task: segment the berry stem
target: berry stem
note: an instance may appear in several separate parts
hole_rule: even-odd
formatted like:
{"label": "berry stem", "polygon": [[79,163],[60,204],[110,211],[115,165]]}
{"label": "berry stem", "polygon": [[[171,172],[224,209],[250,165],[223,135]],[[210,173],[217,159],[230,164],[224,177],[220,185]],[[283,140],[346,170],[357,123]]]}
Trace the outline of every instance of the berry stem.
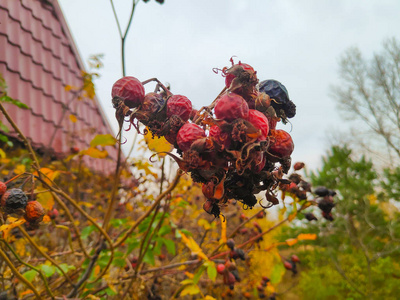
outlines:
{"label": "berry stem", "polygon": [[162,84],[157,78],[151,78],[147,80],[146,80],[142,82],[141,81],[142,85],[144,85],[148,83],[153,81],[157,82],[157,83],[164,91],[167,95],[168,96],[172,96],[172,94],[169,89]]}

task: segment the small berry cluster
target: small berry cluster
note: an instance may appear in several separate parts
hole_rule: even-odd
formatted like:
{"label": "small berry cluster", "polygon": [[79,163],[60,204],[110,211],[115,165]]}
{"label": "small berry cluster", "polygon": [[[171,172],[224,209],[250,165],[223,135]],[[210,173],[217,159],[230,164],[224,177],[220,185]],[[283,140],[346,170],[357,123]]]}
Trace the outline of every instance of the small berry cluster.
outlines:
{"label": "small berry cluster", "polygon": [[29,228],[36,228],[43,219],[45,213],[44,209],[40,203],[36,200],[32,201],[28,201],[28,197],[22,190],[18,188],[14,188],[8,189],[6,183],[0,181],[0,207],[5,215],[10,215],[23,216],[27,222]]}
{"label": "small berry cluster", "polygon": [[290,260],[286,260],[283,262],[284,266],[287,270],[289,270],[294,274],[292,275],[296,275],[298,271],[297,270],[297,263],[300,263],[300,260],[297,255],[292,255]]}
{"label": "small berry cluster", "polygon": [[[277,80],[266,80],[259,83],[256,72],[251,66],[240,62],[236,64],[231,60],[232,66],[221,70],[225,80],[225,88],[210,106],[197,110],[193,109],[191,101],[183,95],[174,95],[156,79],[141,82],[132,76],[124,77],[115,82],[112,89],[112,100],[116,113],[116,117],[121,126],[125,119],[129,119],[130,124],[139,130],[139,123],[144,124],[154,136],[163,137],[174,146],[180,157],[170,153],[183,171],[190,172],[193,180],[202,184],[202,192],[207,199],[203,206],[205,211],[215,216],[219,216],[221,207],[230,199],[238,200],[248,207],[253,207],[257,202],[255,195],[262,191],[266,191],[266,199],[272,205],[278,203],[274,191],[282,180],[283,174],[287,173],[291,164],[290,156],[294,148],[292,138],[286,131],[275,128],[278,121],[285,123],[296,114],[296,107],[289,97],[286,88]],[[158,83],[155,91],[145,95],[144,84],[156,80]]]}

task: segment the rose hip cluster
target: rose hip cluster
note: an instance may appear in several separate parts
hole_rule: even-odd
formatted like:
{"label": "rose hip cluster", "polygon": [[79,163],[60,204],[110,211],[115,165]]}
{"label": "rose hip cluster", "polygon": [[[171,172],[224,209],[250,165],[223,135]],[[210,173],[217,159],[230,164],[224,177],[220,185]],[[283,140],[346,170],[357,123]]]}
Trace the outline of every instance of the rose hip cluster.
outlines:
{"label": "rose hip cluster", "polygon": [[3,211],[5,216],[10,215],[23,216],[27,222],[28,227],[32,229],[38,227],[39,223],[42,221],[45,214],[44,208],[42,206],[38,201],[28,201],[28,197],[22,190],[18,188],[14,188],[8,189],[6,183],[0,181],[0,211]]}
{"label": "rose hip cluster", "polygon": [[[120,126],[125,119],[138,130],[141,122],[154,136],[163,137],[176,148],[178,155],[168,153],[178,164],[182,170],[191,174],[193,180],[202,184],[202,192],[207,199],[203,206],[205,211],[216,216],[220,215],[220,208],[231,199],[239,200],[248,207],[252,207],[257,203],[256,194],[265,191],[267,201],[278,204],[274,192],[282,180],[282,176],[288,172],[291,164],[290,156],[294,148],[294,144],[290,135],[285,130],[276,129],[277,121],[285,123],[296,114],[296,107],[289,97],[286,88],[277,80],[267,80],[259,82],[256,72],[250,65],[239,62],[235,65],[231,59],[233,66],[220,70],[225,78],[225,87],[218,97],[208,106],[198,110],[193,109],[191,101],[183,95],[174,95],[156,79],[141,82],[133,77],[124,77],[115,82],[112,89],[112,100]],[[155,80],[157,84],[155,91],[145,94],[144,84]]]}

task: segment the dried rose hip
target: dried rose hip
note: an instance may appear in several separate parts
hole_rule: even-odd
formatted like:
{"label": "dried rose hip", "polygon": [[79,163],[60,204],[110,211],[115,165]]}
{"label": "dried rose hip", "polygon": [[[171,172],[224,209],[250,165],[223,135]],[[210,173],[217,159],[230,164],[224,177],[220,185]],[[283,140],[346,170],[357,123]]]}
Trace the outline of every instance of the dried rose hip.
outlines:
{"label": "dried rose hip", "polygon": [[173,95],[168,99],[167,104],[167,116],[168,118],[174,115],[175,115],[179,116],[182,120],[186,122],[189,118],[192,111],[192,104],[190,100],[186,97],[181,95]]}
{"label": "dried rose hip", "polygon": [[226,77],[225,78],[225,84],[226,88],[228,88],[232,85],[231,84],[235,77],[240,76],[244,69],[244,71],[246,71],[251,74],[255,74],[255,72],[254,68],[249,65],[248,64],[239,62],[238,64],[234,64],[231,68],[228,69],[224,69],[223,71]]}
{"label": "dried rose hip", "polygon": [[6,184],[4,182],[0,182],[0,197],[6,192],[7,188]]}
{"label": "dried rose hip", "polygon": [[286,131],[277,129],[279,130],[271,130],[270,133],[270,142],[271,144],[268,150],[269,153],[280,158],[285,158],[289,157],[292,153],[294,149],[294,144],[292,139],[290,135]]}
{"label": "dried rose hip", "polygon": [[24,217],[27,222],[36,223],[38,223],[42,221],[45,214],[45,211],[42,205],[37,201],[31,201],[29,202],[28,202],[25,209],[25,213]]}
{"label": "dried rose hip", "polygon": [[247,120],[254,126],[258,129],[261,130],[261,134],[258,139],[259,140],[264,140],[267,138],[269,131],[269,122],[267,117],[261,112],[253,109],[249,109],[248,117]]}
{"label": "dried rose hip", "polygon": [[230,122],[239,118],[247,119],[249,112],[249,108],[247,102],[239,95],[232,93],[226,93],[220,97],[217,102],[215,106],[215,115],[217,119],[221,119]]}
{"label": "dried rose hip", "polygon": [[5,212],[10,214],[13,213],[17,213],[21,210],[26,209],[25,208],[27,204],[28,198],[24,192],[20,189],[16,188],[12,188],[14,189],[7,190],[3,195],[1,199],[1,205]]}
{"label": "dried rose hip", "polygon": [[177,141],[178,146],[182,151],[186,151],[190,149],[190,146],[197,140],[206,137],[205,131],[202,128],[195,124],[191,123],[186,123],[186,124],[182,126],[178,132],[176,141]]}
{"label": "dried rose hip", "polygon": [[136,78],[131,76],[127,76],[120,79],[115,82],[112,88],[112,94],[113,102],[116,100],[123,100],[125,105],[131,108],[134,108],[138,106],[143,102],[145,95],[145,91],[144,87],[140,81]]}

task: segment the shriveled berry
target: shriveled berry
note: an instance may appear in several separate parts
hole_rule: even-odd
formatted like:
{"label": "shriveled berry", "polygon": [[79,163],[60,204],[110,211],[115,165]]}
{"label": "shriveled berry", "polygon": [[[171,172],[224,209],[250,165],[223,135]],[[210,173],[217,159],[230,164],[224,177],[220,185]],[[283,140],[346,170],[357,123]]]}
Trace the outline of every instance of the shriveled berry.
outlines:
{"label": "shriveled berry", "polygon": [[322,214],[323,218],[324,218],[329,221],[333,221],[334,219],[332,213],[333,212],[328,212],[330,213],[323,211]]}
{"label": "shriveled berry", "polygon": [[6,192],[7,188],[6,184],[5,183],[0,181],[0,197]]}
{"label": "shriveled berry", "polygon": [[232,82],[236,77],[240,76],[243,71],[245,71],[250,74],[255,74],[255,72],[254,68],[249,65],[248,64],[239,62],[238,64],[234,64],[233,66],[228,69],[226,69],[224,70],[225,78],[225,84],[226,88],[229,88],[230,87]]}
{"label": "shriveled berry", "polygon": [[163,107],[165,103],[165,101],[161,94],[160,94],[152,92],[145,95],[140,111],[145,112],[149,114],[154,114],[160,111]]}
{"label": "shriveled berry", "polygon": [[186,122],[189,118],[192,111],[192,104],[190,100],[186,97],[181,95],[173,95],[168,99],[167,104],[167,116],[168,118],[174,115],[175,115],[179,116],[182,120]]}
{"label": "shriveled berry", "polygon": [[269,153],[280,158],[285,158],[289,157],[292,153],[294,149],[294,144],[290,134],[283,130],[277,129],[279,130],[271,130],[270,133],[270,146],[268,150]]}
{"label": "shriveled berry", "polygon": [[42,205],[37,201],[31,201],[29,202],[28,202],[25,209],[25,213],[24,217],[27,222],[34,223],[38,223],[42,221],[45,214],[45,211]]}
{"label": "shriveled berry", "polygon": [[140,81],[136,78],[131,76],[127,76],[120,79],[115,82],[112,88],[112,93],[111,93],[114,103],[116,99],[117,100],[123,100],[125,105],[131,108],[134,108],[138,106],[143,102],[145,95],[145,91],[144,87]]}
{"label": "shriveled berry", "polygon": [[329,197],[325,197],[318,200],[318,205],[319,209],[320,209],[324,212],[328,214],[329,214],[335,205],[335,204],[331,198]]}
{"label": "shriveled berry", "polygon": [[[296,107],[294,103],[289,99],[289,95],[287,90],[285,86],[276,80],[266,80],[259,83],[258,91],[268,95],[272,99],[271,104],[276,111],[278,116],[283,117],[291,118],[295,116],[296,112]],[[282,116],[281,110],[285,114]]]}
{"label": "shriveled berry", "polygon": [[320,187],[316,187],[313,192],[318,196],[322,197],[330,195],[329,194],[329,189],[323,186],[318,186]]}
{"label": "shriveled berry", "polygon": [[183,151],[185,151],[189,150],[191,145],[197,140],[206,137],[206,133],[205,132],[202,128],[195,124],[191,123],[186,123],[186,124],[182,126],[178,132],[177,137],[177,141],[176,139],[179,148]]}
{"label": "shriveled berry", "polygon": [[307,220],[309,221],[318,220],[314,214],[310,212],[309,213],[305,213],[304,215]]}
{"label": "shriveled berry", "polygon": [[19,212],[19,210],[24,210],[26,206],[28,201],[28,197],[26,195],[22,190],[17,188],[12,188],[14,189],[7,190],[3,195],[1,199],[1,205],[6,213],[10,213],[8,214]]}
{"label": "shriveled berry", "polygon": [[225,269],[226,269],[224,264],[218,264],[217,266],[217,270],[218,274],[224,274]]}
{"label": "shriveled berry", "polygon": [[248,117],[247,120],[255,127],[261,131],[261,135],[258,138],[258,140],[264,140],[267,138],[269,131],[269,122],[267,117],[261,112],[257,110],[251,109],[249,109]]}
{"label": "shriveled berry", "polygon": [[232,250],[234,249],[235,245],[235,241],[232,239],[228,239],[226,243],[227,246]]}
{"label": "shriveled berry", "polygon": [[53,220],[57,218],[59,215],[59,211],[55,208],[51,209],[53,210],[48,211],[48,213],[47,213],[49,217]]}
{"label": "shriveled berry", "polygon": [[249,112],[249,108],[247,102],[239,95],[232,93],[226,93],[220,97],[217,102],[215,106],[215,115],[217,119],[221,119],[230,122],[239,118],[247,119]]}

